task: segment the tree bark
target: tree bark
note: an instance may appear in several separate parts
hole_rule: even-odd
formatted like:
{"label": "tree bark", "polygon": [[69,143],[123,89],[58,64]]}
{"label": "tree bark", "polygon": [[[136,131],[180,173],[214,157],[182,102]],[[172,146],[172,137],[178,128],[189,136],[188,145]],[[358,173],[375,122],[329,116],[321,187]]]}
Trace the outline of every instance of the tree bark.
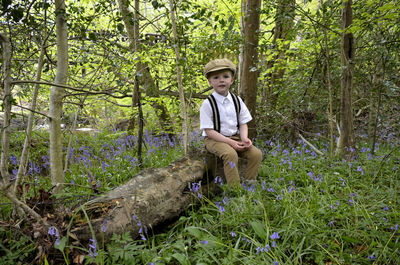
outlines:
{"label": "tree bark", "polygon": [[11,116],[11,104],[12,100],[11,87],[11,49],[9,40],[7,36],[0,32],[0,43],[2,48],[4,80],[3,85],[3,108],[4,114],[2,130],[2,143],[0,163],[0,169],[2,181],[2,186],[6,187],[9,183],[8,161],[9,157],[10,138],[11,132],[10,122]]}
{"label": "tree bark", "polygon": [[0,163],[1,180],[0,187],[2,194],[10,200],[16,208],[19,214],[25,213],[33,217],[40,223],[47,226],[46,220],[42,219],[41,216],[23,202],[19,200],[16,196],[14,191],[10,188],[10,184],[8,168],[8,162],[10,142],[11,127],[10,126],[12,97],[11,92],[11,49],[8,37],[2,33],[0,33],[0,44],[2,48],[3,52],[3,69],[4,73],[3,92],[3,99],[4,119],[2,128],[2,143]]}
{"label": "tree bark", "polygon": [[[36,103],[39,89],[40,85],[39,84],[35,84],[31,102],[30,109],[32,110],[29,115],[23,149],[21,155],[20,162],[15,182],[14,187],[14,192],[16,192],[20,180],[23,174],[25,174],[27,161],[28,156],[31,142],[32,133],[34,116],[36,107]],[[42,43],[41,50],[38,61],[38,67],[36,75],[36,81],[40,81],[42,72],[44,55],[45,51],[45,43]],[[45,38],[46,40],[46,35]]]}
{"label": "tree bark", "polygon": [[[163,168],[155,168],[145,169],[125,184],[103,195],[88,202],[74,210],[75,215],[82,216],[74,219],[80,220],[71,230],[80,240],[87,240],[93,237],[87,222],[81,224],[81,219],[85,219],[85,211],[90,220],[91,225],[95,231],[95,236],[99,240],[109,241],[114,233],[130,232],[134,238],[140,236],[140,227],[144,232],[148,228],[152,228],[181,216],[191,204],[197,204],[199,196],[205,196],[209,198],[221,191],[219,183],[215,183],[215,175],[224,178],[222,161],[217,160],[215,156],[205,151],[196,150],[187,154],[184,158],[178,160]],[[246,160],[239,159],[239,172],[244,173]],[[192,189],[194,183],[201,183],[198,192]]]}
{"label": "tree bark", "polygon": [[175,50],[176,61],[177,79],[179,94],[180,103],[182,118],[182,130],[183,146],[184,154],[186,154],[188,150],[188,116],[186,108],[184,89],[182,79],[182,71],[180,63],[180,48],[176,22],[175,17],[175,8],[173,0],[169,0],[170,8],[171,24],[172,22],[173,39]]}
{"label": "tree bark", "polygon": [[343,0],[342,21],[342,30],[343,28],[341,47],[341,65],[343,70],[341,80],[341,90],[340,113],[340,120],[339,137],[336,150],[336,154],[341,157],[345,157],[348,159],[354,155],[355,151],[355,139],[353,123],[352,91],[353,85],[354,63],[354,55],[355,51],[353,34],[345,31],[351,26],[353,20],[352,15],[352,0]]}
{"label": "tree bark", "polygon": [[[64,88],[53,86],[51,90],[50,99],[50,138],[50,167],[52,184],[55,188],[53,193],[57,193],[62,190],[64,181],[63,164],[63,159],[62,140],[63,142],[61,127],[62,101],[64,94]],[[67,83],[68,73],[68,33],[66,17],[65,0],[55,0],[56,26],[57,52],[57,71],[54,83],[64,85]]]}
{"label": "tree bark", "polygon": [[260,17],[261,0],[247,0],[245,5],[244,32],[243,57],[242,68],[240,71],[240,93],[252,116],[253,116],[253,120],[248,125],[250,138],[254,137],[256,132],[255,128],[255,124],[257,96],[257,83],[259,72],[257,65],[258,61],[258,49]]}

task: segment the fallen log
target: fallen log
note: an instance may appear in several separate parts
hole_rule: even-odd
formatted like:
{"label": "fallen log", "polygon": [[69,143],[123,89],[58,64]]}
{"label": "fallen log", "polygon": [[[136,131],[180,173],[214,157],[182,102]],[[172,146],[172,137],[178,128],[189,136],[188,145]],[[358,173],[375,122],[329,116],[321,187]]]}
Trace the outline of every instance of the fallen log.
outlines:
{"label": "fallen log", "polygon": [[[80,240],[88,240],[95,236],[97,240],[104,239],[107,243],[114,233],[118,234],[129,231],[133,238],[144,237],[148,228],[150,229],[181,216],[190,205],[196,202],[199,195],[212,196],[222,190],[214,181],[216,176],[224,177],[222,165],[222,161],[212,154],[202,150],[197,150],[163,168],[153,168],[145,169],[123,185],[82,205],[74,211],[75,219],[81,223],[74,223],[70,232]],[[239,160],[239,169],[242,176],[245,160]],[[75,217],[79,214],[80,218]]]}

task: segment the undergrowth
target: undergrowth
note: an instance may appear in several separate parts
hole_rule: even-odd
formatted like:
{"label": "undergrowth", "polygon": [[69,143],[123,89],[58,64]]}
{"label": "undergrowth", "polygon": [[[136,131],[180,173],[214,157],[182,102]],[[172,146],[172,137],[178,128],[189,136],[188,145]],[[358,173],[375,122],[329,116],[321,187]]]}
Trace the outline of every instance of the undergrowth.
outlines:
{"label": "undergrowth", "polygon": [[[260,140],[256,144],[265,152],[257,183],[234,189],[222,185],[223,193],[215,197],[193,195],[193,200],[200,200],[202,206],[194,208],[189,207],[184,215],[157,234],[149,233],[139,239],[131,238],[129,233],[114,235],[110,243],[92,242],[83,250],[87,253],[83,258],[85,264],[277,264],[400,264],[399,226],[400,221],[399,190],[400,180],[399,176],[400,150],[386,141],[376,145],[374,155],[363,142],[357,147],[356,158],[350,161],[344,161],[317,155],[309,146],[300,141],[294,145],[281,143],[277,140]],[[124,183],[140,170],[137,163],[135,137],[124,134],[100,134],[92,138],[86,137],[76,140],[70,156],[70,166],[66,176],[68,185],[61,197],[72,203],[108,190]],[[143,159],[144,167],[153,166],[161,168],[182,155],[178,139],[165,136],[154,136],[147,134]],[[5,239],[1,245],[0,263],[27,261],[27,256],[16,256],[15,253],[33,253],[34,241],[25,236],[17,235],[10,230],[1,228],[0,233]],[[49,185],[48,177],[44,176],[46,161],[31,170],[31,180],[34,186]],[[2,214],[4,219],[10,218],[11,206],[2,203]],[[192,138],[192,144],[198,146],[201,142],[196,134]],[[323,150],[327,144],[316,140],[314,144]],[[12,154],[17,158],[17,153]]]}

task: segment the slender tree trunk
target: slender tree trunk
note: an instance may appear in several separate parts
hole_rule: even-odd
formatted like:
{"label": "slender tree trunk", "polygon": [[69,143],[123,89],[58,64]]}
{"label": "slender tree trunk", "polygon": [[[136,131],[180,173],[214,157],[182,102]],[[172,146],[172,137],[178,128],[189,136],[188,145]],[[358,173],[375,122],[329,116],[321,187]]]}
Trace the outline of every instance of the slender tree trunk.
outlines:
{"label": "slender tree trunk", "polygon": [[11,112],[11,104],[12,100],[11,89],[11,50],[9,40],[6,35],[0,32],[0,44],[2,48],[3,54],[3,69],[4,73],[3,90],[3,99],[4,120],[2,128],[2,144],[0,162],[1,181],[0,185],[0,189],[3,195],[9,199],[15,206],[17,211],[21,214],[23,212],[31,216],[41,223],[47,225],[46,221],[37,213],[23,202],[19,200],[16,196],[14,191],[10,189],[10,185],[8,169],[8,163],[10,140],[11,130],[10,126]]}
{"label": "slender tree trunk", "polygon": [[[328,86],[328,105],[327,112],[328,116],[330,149],[329,153],[332,158],[334,154],[334,136],[333,131],[334,133],[333,111],[333,94],[331,81],[330,66],[331,61],[329,48],[328,37],[325,25],[323,28],[324,39],[323,40],[323,46],[321,48],[325,54],[324,73],[324,86]],[[322,12],[323,15],[322,20],[325,21],[325,14],[326,13]],[[319,3],[322,8],[323,5],[323,0],[319,0],[321,1]]]}
{"label": "slender tree trunk", "polygon": [[[118,0],[119,9],[121,13],[122,18],[127,31],[128,36],[130,45],[131,52],[139,53],[141,50],[141,46],[139,42],[139,19],[140,14],[139,13],[140,5],[139,0],[135,0],[135,5],[133,15],[133,21],[131,13],[128,8],[128,1],[124,0]],[[139,82],[139,86],[133,86],[140,90],[140,87],[145,91],[147,96],[158,96],[159,94],[158,88],[153,79],[150,73],[148,65],[146,63],[142,63],[139,59],[136,66],[136,74],[139,78],[134,82]],[[166,131],[171,131],[172,127],[170,123],[171,118],[166,108],[162,104],[160,105],[157,101],[152,102],[152,106],[156,111],[156,113],[161,113],[158,117],[160,121],[162,129]],[[139,95],[137,91],[133,91],[132,96],[132,108],[136,107],[138,103],[137,95]],[[132,117],[129,124],[129,130],[133,130],[135,126],[135,119]]]}
{"label": "slender tree trunk", "polygon": [[255,136],[256,132],[255,125],[257,94],[258,89],[257,87],[257,83],[259,72],[257,65],[258,61],[258,49],[260,17],[261,0],[247,0],[245,4],[245,10],[246,12],[244,20],[244,32],[243,57],[243,61],[240,80],[241,80],[240,87],[241,96],[244,98],[244,101],[254,119],[248,124],[249,130],[249,137],[251,138]]}
{"label": "slender tree trunk", "polygon": [[340,122],[340,133],[337,145],[336,154],[342,157],[350,158],[354,155],[355,149],[355,138],[353,124],[352,90],[353,86],[354,62],[354,54],[355,50],[353,33],[345,31],[351,26],[353,20],[352,17],[352,0],[343,0],[342,21],[342,28],[344,31],[342,35],[341,56],[342,73],[341,84]]}
{"label": "slender tree trunk", "polygon": [[2,48],[4,80],[3,83],[3,99],[2,97],[3,105],[3,109],[4,113],[2,131],[2,138],[0,168],[2,180],[2,187],[6,187],[9,183],[8,161],[9,157],[9,152],[11,129],[10,125],[11,113],[11,104],[12,100],[11,87],[11,49],[9,40],[7,36],[0,32],[0,43]]}
{"label": "slender tree trunk", "polygon": [[138,86],[139,86],[138,78],[136,76],[135,88],[134,90],[137,94],[137,102],[139,115],[139,119],[138,138],[138,160],[139,168],[143,168],[142,150],[143,142],[144,121],[143,112],[142,110],[141,99]]}
{"label": "slender tree trunk", "polygon": [[[14,188],[14,192],[16,192],[19,182],[23,174],[25,174],[27,161],[28,156],[31,142],[32,130],[33,128],[34,112],[36,108],[37,97],[38,95],[38,90],[40,86],[39,84],[35,84],[31,102],[30,109],[32,110],[29,115],[28,120],[25,139],[23,149],[21,155],[20,162],[15,182]],[[42,72],[44,55],[45,51],[45,43],[42,43],[41,50],[38,61],[38,67],[36,75],[36,81],[40,81]]]}
{"label": "slender tree trunk", "polygon": [[184,154],[186,154],[188,150],[188,117],[186,109],[186,104],[185,100],[184,89],[182,81],[182,71],[180,63],[180,48],[175,17],[175,8],[173,0],[169,0],[170,6],[170,12],[173,34],[174,38],[173,45],[175,48],[176,63],[177,75],[177,80],[179,92],[180,104],[182,115],[182,130],[183,144]]}
{"label": "slender tree trunk", "polygon": [[296,0],[279,0],[277,3],[275,19],[275,23],[273,41],[273,49],[274,55],[272,59],[267,62],[267,70],[270,72],[267,76],[266,87],[264,88],[261,100],[264,105],[268,100],[268,105],[271,110],[275,109],[279,96],[279,92],[285,71],[286,51],[290,48],[290,43],[286,43],[288,35],[292,28],[294,23],[293,22],[295,14],[295,10]]}
{"label": "slender tree trunk", "polygon": [[[51,90],[50,99],[50,164],[52,185],[55,187],[54,192],[57,193],[62,190],[64,181],[63,164],[62,136],[61,125],[62,101],[64,94],[64,88],[57,87],[53,86]],[[54,83],[64,85],[67,83],[68,73],[68,34],[66,17],[65,0],[55,0],[56,26],[57,50],[57,71]]]}

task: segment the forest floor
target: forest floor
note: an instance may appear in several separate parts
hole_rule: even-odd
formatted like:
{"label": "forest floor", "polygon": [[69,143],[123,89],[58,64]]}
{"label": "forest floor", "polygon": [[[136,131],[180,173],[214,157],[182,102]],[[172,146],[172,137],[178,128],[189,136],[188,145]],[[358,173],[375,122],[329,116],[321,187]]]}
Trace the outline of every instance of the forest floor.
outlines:
{"label": "forest floor", "polygon": [[[129,232],[119,235],[115,234],[109,244],[95,240],[87,243],[73,244],[68,231],[56,226],[49,230],[44,241],[39,242],[34,236],[27,220],[13,219],[11,206],[5,199],[1,199],[1,226],[0,264],[34,263],[41,264],[258,264],[400,264],[400,239],[398,226],[400,222],[399,190],[400,180],[400,149],[391,141],[380,141],[376,144],[374,154],[365,142],[358,143],[355,159],[348,161],[318,155],[306,144],[300,140],[294,143],[260,137],[254,142],[265,153],[257,183],[232,189],[221,184],[223,194],[213,197],[208,197],[193,190],[193,200],[200,200],[200,207],[189,207],[185,215],[156,232],[144,226],[141,238],[131,238]],[[136,154],[136,137],[122,133],[102,133],[77,138],[70,155],[70,167],[66,175],[66,182],[71,183],[59,197],[46,197],[49,187],[47,145],[38,145],[38,139],[46,139],[43,135],[34,141],[36,146],[31,155],[35,160],[30,162],[28,176],[24,183],[26,200],[37,207],[43,205],[45,198],[55,202],[63,201],[66,209],[78,203],[123,184],[139,171]],[[182,156],[179,138],[146,133],[143,159],[144,167],[163,167]],[[13,138],[11,161],[11,173],[18,167],[18,144],[23,138]],[[328,144],[316,138],[309,140],[320,150],[327,154]],[[202,144],[199,134],[195,133],[191,137],[191,146],[198,146]],[[62,211],[47,212],[49,220]],[[92,176],[87,174],[87,168],[92,172]]]}

